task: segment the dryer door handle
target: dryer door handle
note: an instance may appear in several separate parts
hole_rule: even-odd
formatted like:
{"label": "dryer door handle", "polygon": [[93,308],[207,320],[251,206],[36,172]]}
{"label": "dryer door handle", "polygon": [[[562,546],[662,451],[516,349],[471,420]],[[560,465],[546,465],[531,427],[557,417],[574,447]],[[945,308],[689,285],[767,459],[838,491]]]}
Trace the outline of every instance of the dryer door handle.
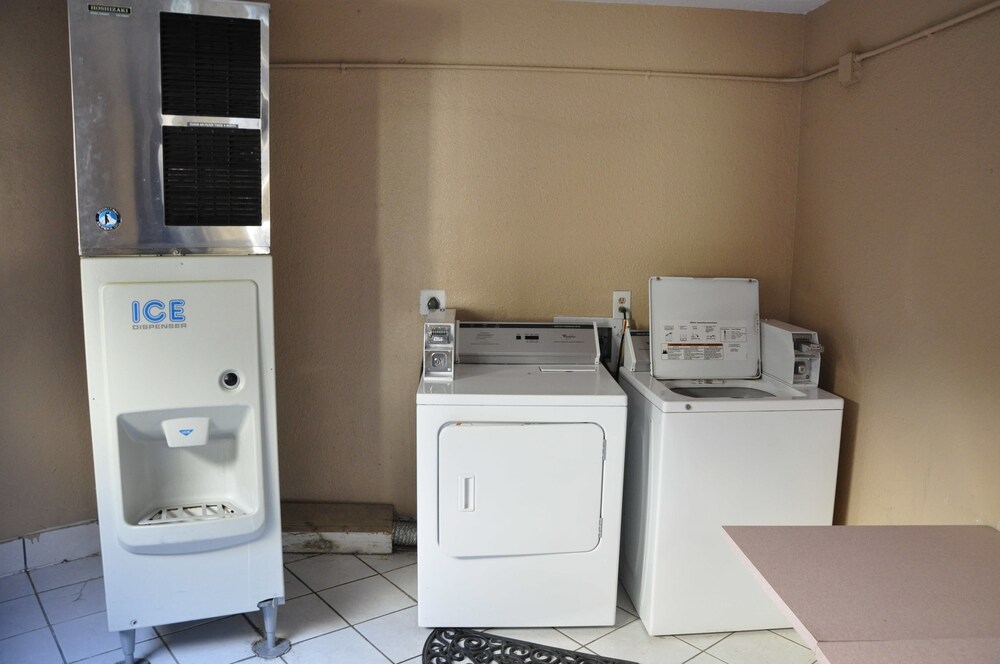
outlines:
{"label": "dryer door handle", "polygon": [[460,476],[460,496],[459,511],[475,511],[475,475]]}

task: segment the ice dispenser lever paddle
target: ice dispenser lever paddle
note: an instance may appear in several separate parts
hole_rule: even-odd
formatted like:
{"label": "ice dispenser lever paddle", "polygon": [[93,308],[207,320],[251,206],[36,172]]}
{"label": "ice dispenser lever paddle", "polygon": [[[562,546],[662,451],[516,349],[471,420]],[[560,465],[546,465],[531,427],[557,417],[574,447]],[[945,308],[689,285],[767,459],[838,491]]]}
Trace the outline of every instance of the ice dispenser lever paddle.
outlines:
{"label": "ice dispenser lever paddle", "polygon": [[210,417],[189,417],[171,419],[162,421],[161,426],[169,447],[185,447],[205,445],[208,440],[208,434],[210,421]]}

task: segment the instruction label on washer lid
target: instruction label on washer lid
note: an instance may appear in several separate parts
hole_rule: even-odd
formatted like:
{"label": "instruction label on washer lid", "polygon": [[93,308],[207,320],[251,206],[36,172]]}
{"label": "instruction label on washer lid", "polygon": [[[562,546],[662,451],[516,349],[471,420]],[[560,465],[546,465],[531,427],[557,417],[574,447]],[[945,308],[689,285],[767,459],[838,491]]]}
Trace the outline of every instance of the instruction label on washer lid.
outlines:
{"label": "instruction label on washer lid", "polygon": [[741,320],[723,320],[717,321],[695,320],[667,320],[663,326],[659,336],[661,358],[672,361],[747,360],[749,356],[748,340],[750,327],[749,321]]}

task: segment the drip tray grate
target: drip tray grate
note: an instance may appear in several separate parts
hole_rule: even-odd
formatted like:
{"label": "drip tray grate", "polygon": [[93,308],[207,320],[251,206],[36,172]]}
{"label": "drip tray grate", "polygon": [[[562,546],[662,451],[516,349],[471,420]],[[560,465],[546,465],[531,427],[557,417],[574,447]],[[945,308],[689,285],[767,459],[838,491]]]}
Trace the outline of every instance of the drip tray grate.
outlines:
{"label": "drip tray grate", "polygon": [[154,525],[215,520],[241,516],[246,513],[230,503],[220,502],[209,503],[189,504],[160,508],[138,522],[138,525]]}

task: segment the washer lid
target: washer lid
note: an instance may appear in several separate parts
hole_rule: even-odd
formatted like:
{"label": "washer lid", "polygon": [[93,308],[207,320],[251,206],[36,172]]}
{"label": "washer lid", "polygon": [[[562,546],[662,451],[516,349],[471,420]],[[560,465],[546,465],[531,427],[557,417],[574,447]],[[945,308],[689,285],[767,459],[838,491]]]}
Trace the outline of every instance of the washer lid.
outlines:
{"label": "washer lid", "polygon": [[650,349],[653,377],[661,379],[703,379],[756,378],[760,376],[759,296],[757,280],[742,278],[651,277],[649,284],[650,322]]}

